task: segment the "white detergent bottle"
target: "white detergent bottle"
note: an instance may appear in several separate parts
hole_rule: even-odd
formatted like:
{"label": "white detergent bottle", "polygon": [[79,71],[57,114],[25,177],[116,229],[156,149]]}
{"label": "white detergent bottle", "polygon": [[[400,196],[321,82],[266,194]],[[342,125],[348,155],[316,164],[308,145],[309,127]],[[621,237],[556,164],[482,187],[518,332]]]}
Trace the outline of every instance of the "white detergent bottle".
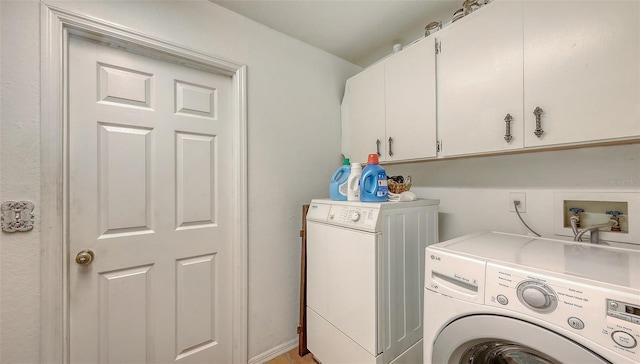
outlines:
{"label": "white detergent bottle", "polygon": [[360,201],[360,179],[362,171],[362,167],[360,163],[355,162],[351,163],[351,168],[347,184],[347,201]]}

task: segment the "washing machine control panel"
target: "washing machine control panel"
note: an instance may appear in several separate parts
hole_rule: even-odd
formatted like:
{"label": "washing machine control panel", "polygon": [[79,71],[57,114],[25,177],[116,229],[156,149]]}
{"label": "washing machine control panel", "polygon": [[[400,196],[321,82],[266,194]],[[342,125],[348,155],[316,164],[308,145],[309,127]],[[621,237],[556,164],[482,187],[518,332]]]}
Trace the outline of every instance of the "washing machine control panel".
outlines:
{"label": "washing machine control panel", "polygon": [[485,304],[518,313],[524,317],[528,317],[546,322],[549,327],[555,327],[566,330],[595,344],[634,360],[640,363],[640,298],[636,291],[630,290],[625,291],[616,286],[603,283],[595,285],[591,282],[582,282],[579,278],[563,275],[551,275],[523,270],[516,267],[486,263]]}
{"label": "washing machine control panel", "polygon": [[640,305],[636,305],[624,302],[620,302],[612,299],[607,299],[607,315],[613,317],[640,325]]}

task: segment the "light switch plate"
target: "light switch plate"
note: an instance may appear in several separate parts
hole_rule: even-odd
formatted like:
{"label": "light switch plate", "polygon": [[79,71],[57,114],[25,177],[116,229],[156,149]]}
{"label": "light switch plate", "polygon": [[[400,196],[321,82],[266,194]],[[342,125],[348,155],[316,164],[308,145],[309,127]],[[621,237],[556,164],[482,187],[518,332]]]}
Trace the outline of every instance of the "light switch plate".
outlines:
{"label": "light switch plate", "polygon": [[29,231],[33,229],[34,215],[33,216],[34,204],[29,201],[8,201],[1,204],[1,210],[2,214],[0,224],[1,222],[2,231],[8,233]]}

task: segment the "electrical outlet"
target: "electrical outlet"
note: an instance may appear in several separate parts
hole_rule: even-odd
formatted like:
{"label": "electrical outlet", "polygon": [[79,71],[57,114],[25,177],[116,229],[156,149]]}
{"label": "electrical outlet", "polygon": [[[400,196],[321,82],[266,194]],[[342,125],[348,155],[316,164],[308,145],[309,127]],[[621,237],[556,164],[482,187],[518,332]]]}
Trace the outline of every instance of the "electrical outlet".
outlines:
{"label": "electrical outlet", "polygon": [[520,213],[526,212],[526,194],[524,193],[511,192],[510,194],[509,201],[509,211],[512,212],[516,212],[514,204],[514,201],[519,201],[518,208],[518,212],[522,212]]}

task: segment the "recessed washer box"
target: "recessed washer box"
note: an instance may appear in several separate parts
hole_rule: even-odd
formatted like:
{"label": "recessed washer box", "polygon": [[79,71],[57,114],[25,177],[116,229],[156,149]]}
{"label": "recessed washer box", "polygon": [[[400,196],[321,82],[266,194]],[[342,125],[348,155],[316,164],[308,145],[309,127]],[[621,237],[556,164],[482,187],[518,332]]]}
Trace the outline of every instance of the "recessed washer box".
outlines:
{"label": "recessed washer box", "polygon": [[[580,229],[593,225],[606,223],[612,216],[605,213],[609,211],[620,211],[619,219],[620,231],[608,231],[600,230],[600,239],[606,241],[640,244],[640,199],[640,192],[583,191],[585,192],[554,192],[554,231],[555,235],[574,237],[570,224],[571,208],[580,208],[585,211],[580,213]],[[588,242],[588,233],[583,236],[583,241]]]}

